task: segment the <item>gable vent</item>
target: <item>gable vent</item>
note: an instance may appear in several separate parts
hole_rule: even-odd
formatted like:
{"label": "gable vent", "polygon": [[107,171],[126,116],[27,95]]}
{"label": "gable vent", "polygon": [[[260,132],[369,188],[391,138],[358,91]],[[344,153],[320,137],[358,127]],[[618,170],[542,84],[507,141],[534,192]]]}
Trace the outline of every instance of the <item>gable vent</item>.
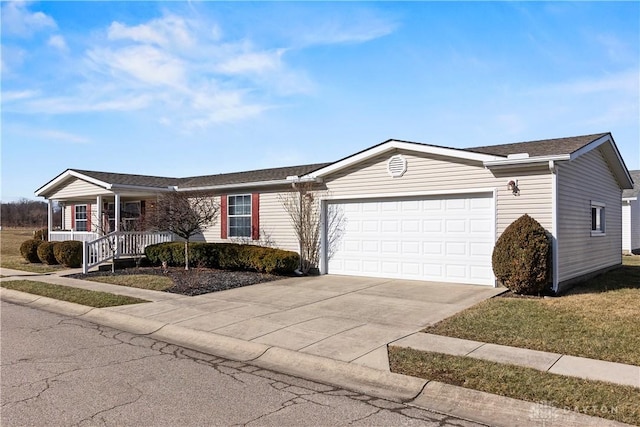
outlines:
{"label": "gable vent", "polygon": [[407,160],[401,155],[394,155],[388,160],[387,169],[390,176],[394,177],[401,177],[406,172],[407,168]]}

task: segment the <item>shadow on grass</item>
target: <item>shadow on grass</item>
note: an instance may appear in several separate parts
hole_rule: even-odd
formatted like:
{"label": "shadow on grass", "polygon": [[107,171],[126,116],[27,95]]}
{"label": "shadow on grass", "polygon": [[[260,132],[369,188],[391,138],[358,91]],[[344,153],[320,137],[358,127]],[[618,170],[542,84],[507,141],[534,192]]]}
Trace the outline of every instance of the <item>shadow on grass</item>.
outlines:
{"label": "shadow on grass", "polygon": [[631,257],[633,261],[624,260],[623,265],[619,268],[610,271],[580,283],[576,284],[573,288],[568,291],[566,295],[570,295],[590,293],[600,293],[610,291],[625,289],[640,289],[640,257]]}

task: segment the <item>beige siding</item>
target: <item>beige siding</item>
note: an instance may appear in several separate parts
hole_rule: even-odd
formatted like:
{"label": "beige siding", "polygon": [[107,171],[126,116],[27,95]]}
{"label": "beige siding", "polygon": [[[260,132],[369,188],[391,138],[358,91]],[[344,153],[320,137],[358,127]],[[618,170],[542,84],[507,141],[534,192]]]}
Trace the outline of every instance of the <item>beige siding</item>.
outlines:
{"label": "beige siding", "polygon": [[63,217],[64,221],[63,228],[65,230],[72,230],[72,206],[79,205],[87,205],[90,210],[91,218],[91,231],[97,231],[98,217],[98,208],[95,202],[81,201],[74,202],[66,202],[64,209],[64,213]]}
{"label": "beige siding", "polygon": [[[291,225],[289,216],[284,209],[280,200],[280,196],[287,193],[269,192],[260,193],[260,210],[259,214],[260,220],[260,229],[261,239],[252,243],[272,245],[279,248],[298,252],[298,243],[293,229]],[[214,225],[208,228],[203,234],[202,239],[208,242],[237,241],[235,239],[229,239],[225,240],[221,239],[221,223],[219,218]],[[220,203],[220,197],[216,195],[218,203]],[[231,192],[227,194],[235,194]]]}
{"label": "beige siding", "polygon": [[[438,156],[424,155],[417,155],[413,153],[400,151],[391,153],[385,153],[327,178],[326,183],[329,193],[334,197],[354,197],[398,194],[472,191],[478,189],[497,189],[497,215],[496,232],[498,237],[509,224],[522,215],[526,213],[538,220],[544,227],[550,230],[552,225],[551,186],[551,175],[547,167],[520,169],[516,172],[510,171],[491,171],[483,167],[482,163]],[[387,172],[387,161],[392,155],[401,153],[407,159],[408,165],[406,173],[402,177],[392,178]],[[520,195],[515,196],[507,188],[507,183],[512,179],[518,179]]]}
{"label": "beige siding", "polygon": [[56,200],[71,199],[79,197],[93,196],[94,197],[98,195],[112,194],[111,192],[103,188],[88,182],[75,178],[57,189],[55,193],[51,194],[50,199]]}
{"label": "beige siding", "polygon": [[[611,266],[621,264],[621,191],[599,149],[596,149],[583,155],[574,161],[558,164],[558,252],[559,262],[558,279],[560,283]],[[605,236],[591,236],[591,201],[605,203]]]}

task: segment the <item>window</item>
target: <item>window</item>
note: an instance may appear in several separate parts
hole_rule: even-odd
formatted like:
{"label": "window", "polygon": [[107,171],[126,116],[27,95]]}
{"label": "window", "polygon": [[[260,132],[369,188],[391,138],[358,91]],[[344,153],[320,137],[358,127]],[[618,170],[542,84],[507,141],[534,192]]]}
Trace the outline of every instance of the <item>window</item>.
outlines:
{"label": "window", "polygon": [[88,220],[87,211],[87,205],[75,205],[75,231],[87,231]]}
{"label": "window", "polygon": [[140,218],[141,214],[141,203],[138,201],[134,202],[124,202],[122,206],[122,219],[123,231],[131,231],[136,230],[137,223]]}
{"label": "window", "polygon": [[235,196],[228,196],[228,237],[251,237],[251,195],[239,195]]}
{"label": "window", "polygon": [[594,236],[605,235],[605,203],[595,202],[591,201],[591,235]]}

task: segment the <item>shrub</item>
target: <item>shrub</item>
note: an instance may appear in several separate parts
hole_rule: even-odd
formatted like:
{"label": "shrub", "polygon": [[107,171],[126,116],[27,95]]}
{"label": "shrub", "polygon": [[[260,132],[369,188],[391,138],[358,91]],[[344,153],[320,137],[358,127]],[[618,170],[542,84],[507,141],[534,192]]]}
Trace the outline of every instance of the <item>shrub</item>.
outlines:
{"label": "shrub", "polygon": [[61,242],[57,242],[54,246],[54,254],[56,261],[60,264],[70,268],[76,268],[82,266],[83,246],[83,242],[79,241],[65,241]]}
{"label": "shrub", "polygon": [[512,291],[519,294],[540,294],[547,285],[550,274],[550,242],[545,230],[536,220],[525,214],[507,227],[497,241],[493,251],[492,258],[493,270],[498,280],[505,286]]}
{"label": "shrub", "polygon": [[[198,242],[190,244],[189,249],[190,262],[195,265],[231,270],[251,270],[261,272],[287,274],[292,273],[298,266],[299,258],[297,253],[278,249],[245,244],[225,243],[205,243]],[[184,265],[184,242],[172,242],[148,246],[145,250],[146,257],[153,265],[160,265],[163,261],[172,266]]]}
{"label": "shrub", "polygon": [[33,234],[33,239],[38,240],[47,241],[48,239],[48,230],[47,228],[43,228],[41,229],[35,230]]}
{"label": "shrub", "polygon": [[45,264],[49,265],[53,265],[58,264],[54,254],[54,247],[57,242],[42,241],[40,245],[38,246],[37,250],[37,254],[40,261]]}
{"label": "shrub", "polygon": [[20,247],[20,252],[25,260],[31,263],[41,263],[37,253],[38,247],[42,242],[42,240],[30,239],[23,242]]}

